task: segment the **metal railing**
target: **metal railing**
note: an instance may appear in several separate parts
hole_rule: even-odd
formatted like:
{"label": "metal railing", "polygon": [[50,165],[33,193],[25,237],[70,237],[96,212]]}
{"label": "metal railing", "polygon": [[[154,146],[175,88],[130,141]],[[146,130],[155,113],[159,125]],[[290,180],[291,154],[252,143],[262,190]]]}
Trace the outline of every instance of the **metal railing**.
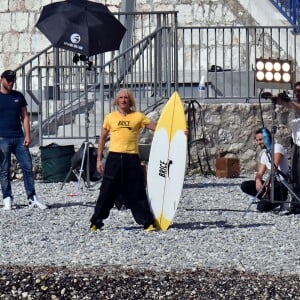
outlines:
{"label": "metal railing", "polygon": [[298,0],[271,0],[271,1],[274,5],[290,23],[295,27],[294,30],[295,33],[299,33],[300,17],[300,1]]}
{"label": "metal railing", "polygon": [[181,27],[177,29],[178,41],[178,78],[180,93],[184,97],[199,98],[197,86],[202,76],[206,77],[207,87],[207,101],[212,102],[224,101],[237,102],[249,102],[253,99],[257,99],[257,91],[254,79],[255,59],[261,57],[265,58],[286,59],[292,60],[294,73],[296,74],[298,70],[298,65],[299,55],[297,51],[297,44],[299,37],[292,34],[293,27],[263,27],[259,26],[233,27],[209,27],[194,28]]}
{"label": "metal railing", "polygon": [[[105,76],[104,81],[111,81],[105,77],[112,77],[116,74],[120,81],[126,69],[137,70],[137,63],[135,67],[131,57],[146,57],[145,51],[146,41],[141,48],[141,42],[147,36],[149,41],[153,32],[164,27],[171,28],[175,32],[177,21],[177,12],[160,11],[148,13],[139,12],[123,13],[114,13],[127,29],[119,50],[97,55],[86,59],[93,64],[87,71],[88,66],[84,60],[75,61],[74,53],[59,49],[49,47],[17,68],[17,77],[16,88],[22,91],[26,96],[29,112],[31,116],[34,142],[42,145],[44,139],[67,138],[76,138],[83,139],[87,134],[87,126],[93,136],[100,133],[92,125],[100,122],[93,120],[87,120],[87,114],[99,111],[96,107],[100,103],[99,99],[107,98],[108,93],[111,98],[115,91],[105,92],[105,96],[99,96],[100,88],[99,84],[101,71]],[[121,53],[125,53],[117,61],[113,60]],[[132,45],[136,45],[139,54],[132,49]],[[156,41],[156,49],[162,41]],[[87,109],[84,101],[88,98],[88,104]],[[148,57],[149,61],[153,61],[153,57]],[[85,116],[80,115],[85,111]],[[108,67],[107,62],[111,62]],[[103,70],[102,66],[107,66]],[[115,89],[119,86],[115,84]]]}
{"label": "metal railing", "polygon": [[[171,93],[171,85],[177,80],[172,68],[167,67],[175,64],[175,57],[176,50],[170,51],[169,41],[174,39],[169,36],[174,34],[174,30],[167,28],[161,28],[106,63],[100,64],[94,64],[89,70],[83,61],[79,65],[37,66],[31,68],[26,75],[26,90],[30,97],[37,106],[37,116],[33,127],[39,135],[39,144],[43,144],[43,140],[60,138],[67,139],[79,139],[98,136],[105,113],[112,111],[112,101],[116,92],[123,87],[130,88],[135,95],[138,110],[143,110],[165,98]],[[55,82],[55,86],[51,85],[54,77],[60,78]]]}
{"label": "metal railing", "polygon": [[254,66],[256,57],[288,59],[293,61],[294,74],[298,73],[298,62],[299,58],[297,52],[298,36],[293,34],[293,27],[177,27],[176,22],[169,26],[154,27],[150,33],[144,36],[136,43],[119,52],[98,55],[92,58],[93,66],[87,70],[86,62],[80,61],[75,65],[72,61],[72,53],[66,51],[50,48],[29,63],[18,70],[22,75],[19,79],[25,88],[31,107],[30,111],[34,122],[33,127],[40,145],[47,139],[86,139],[87,136],[94,137],[98,135],[103,118],[106,113],[112,110],[112,101],[117,90],[123,87],[131,88],[136,96],[138,110],[150,109],[168,98],[174,90],[178,90],[184,100],[199,98],[198,84],[202,76],[206,78],[207,94],[205,101],[209,103],[224,102],[250,102],[257,99],[258,91],[255,85],[254,76]]}

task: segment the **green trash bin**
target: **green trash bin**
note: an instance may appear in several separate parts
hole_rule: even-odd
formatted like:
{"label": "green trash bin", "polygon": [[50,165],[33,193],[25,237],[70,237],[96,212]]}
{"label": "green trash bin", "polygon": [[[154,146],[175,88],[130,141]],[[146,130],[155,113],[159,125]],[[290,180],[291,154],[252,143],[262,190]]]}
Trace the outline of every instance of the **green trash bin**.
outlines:
{"label": "green trash bin", "polygon": [[[64,182],[65,179],[71,167],[71,160],[74,154],[75,154],[75,150],[74,145],[61,146],[54,143],[45,146],[41,146],[40,149],[41,155],[42,177],[44,182],[51,183],[60,182]],[[69,177],[67,181],[77,181],[76,176],[72,173]]]}

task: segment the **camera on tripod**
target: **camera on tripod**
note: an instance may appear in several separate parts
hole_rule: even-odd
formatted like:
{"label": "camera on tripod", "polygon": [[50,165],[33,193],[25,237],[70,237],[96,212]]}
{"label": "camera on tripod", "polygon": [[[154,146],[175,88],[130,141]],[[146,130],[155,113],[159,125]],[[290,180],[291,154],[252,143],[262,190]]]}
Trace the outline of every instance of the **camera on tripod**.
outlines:
{"label": "camera on tripod", "polygon": [[288,92],[284,91],[280,93],[276,96],[273,96],[271,100],[274,101],[276,102],[274,103],[276,103],[278,99],[282,100],[286,102],[290,102],[291,100],[291,99],[287,93]]}
{"label": "camera on tripod", "polygon": [[276,103],[278,99],[282,100],[286,102],[290,102],[291,100],[291,99],[287,93],[288,92],[284,91],[282,92],[277,94],[277,96],[273,96],[270,92],[265,92],[261,94],[261,97],[265,99],[268,99]]}

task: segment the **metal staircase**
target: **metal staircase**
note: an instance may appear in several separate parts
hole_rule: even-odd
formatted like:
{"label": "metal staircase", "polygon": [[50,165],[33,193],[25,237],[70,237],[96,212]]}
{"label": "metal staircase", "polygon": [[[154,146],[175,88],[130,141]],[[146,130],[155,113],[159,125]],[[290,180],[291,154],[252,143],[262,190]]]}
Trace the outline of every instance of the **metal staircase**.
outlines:
{"label": "metal staircase", "polygon": [[121,50],[97,55],[92,57],[82,59],[74,53],[60,49],[49,47],[25,63],[16,70],[18,78],[16,88],[23,91],[26,96],[29,106],[29,111],[31,115],[33,142],[42,146],[48,140],[59,139],[86,139],[90,137],[94,138],[99,134],[100,128],[104,115],[112,110],[112,101],[116,91],[123,87],[131,88],[136,96],[138,110],[142,110],[155,103],[168,95],[165,82],[170,81],[175,82],[173,68],[167,69],[162,67],[166,65],[174,65],[175,49],[171,50],[168,42],[173,40],[176,24],[175,12],[141,13],[117,13],[129,27],[141,28],[136,35],[131,29],[126,33],[125,42],[120,46]]}
{"label": "metal staircase", "polygon": [[291,25],[295,27],[295,33],[298,34],[300,33],[300,27],[299,29],[300,23],[300,1],[298,0],[288,0],[290,1],[282,0],[270,0],[274,5],[281,13],[290,23]]}

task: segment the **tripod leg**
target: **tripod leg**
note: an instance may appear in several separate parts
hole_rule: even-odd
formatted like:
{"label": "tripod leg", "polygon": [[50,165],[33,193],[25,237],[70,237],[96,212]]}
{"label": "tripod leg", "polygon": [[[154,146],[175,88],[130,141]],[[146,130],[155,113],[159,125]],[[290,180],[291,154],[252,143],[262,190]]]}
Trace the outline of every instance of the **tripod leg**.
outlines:
{"label": "tripod leg", "polygon": [[250,204],[247,209],[244,213],[242,217],[244,218],[249,211],[251,206],[255,203],[258,201],[256,200],[261,200],[258,197],[261,192],[262,192],[268,181],[269,177],[265,180],[265,181],[263,185],[260,190],[259,190],[255,196],[255,197]]}
{"label": "tripod leg", "polygon": [[89,150],[90,144],[92,148],[93,146],[94,145],[90,142],[87,142],[87,153],[86,151],[87,156],[86,171],[86,185],[88,188],[91,187],[90,180],[90,168],[91,170],[90,161],[90,152]]}
{"label": "tripod leg", "polygon": [[62,190],[65,184],[69,178],[72,172],[72,168],[71,167],[67,174],[65,178],[63,183],[62,184],[60,189]]}
{"label": "tripod leg", "polygon": [[81,164],[78,178],[77,187],[78,191],[80,188],[80,183],[82,176],[83,170],[84,172],[83,166],[84,168],[84,163],[86,155],[87,148],[88,146],[88,142],[85,142],[84,150],[82,156]]}
{"label": "tripod leg", "polygon": [[284,179],[282,180],[281,181],[281,182],[288,190],[293,197],[295,199],[299,202],[300,202],[300,198],[299,197],[295,192],[292,186],[288,184],[286,180]]}

